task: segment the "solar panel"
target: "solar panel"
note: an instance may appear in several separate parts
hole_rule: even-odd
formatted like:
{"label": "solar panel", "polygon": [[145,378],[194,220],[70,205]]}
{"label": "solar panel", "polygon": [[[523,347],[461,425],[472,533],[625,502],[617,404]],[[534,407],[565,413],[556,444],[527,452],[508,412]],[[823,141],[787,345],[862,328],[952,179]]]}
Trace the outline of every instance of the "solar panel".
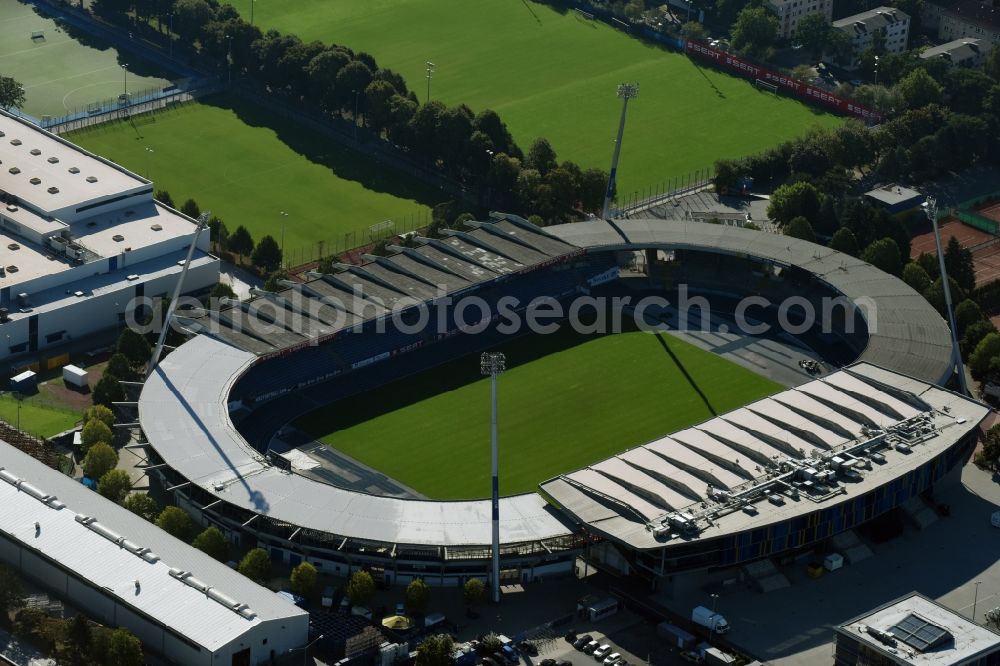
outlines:
{"label": "solar panel", "polygon": [[946,630],[923,619],[911,613],[890,628],[888,632],[907,645],[921,652],[925,652],[940,646],[953,639],[952,635]]}

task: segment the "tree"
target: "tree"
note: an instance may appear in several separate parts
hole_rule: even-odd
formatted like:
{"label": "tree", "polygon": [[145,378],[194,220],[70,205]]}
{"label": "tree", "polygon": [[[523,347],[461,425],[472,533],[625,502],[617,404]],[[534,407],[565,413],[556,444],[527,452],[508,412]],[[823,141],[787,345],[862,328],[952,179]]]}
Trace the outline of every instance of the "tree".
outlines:
{"label": "tree", "polygon": [[411,613],[418,614],[424,614],[430,605],[430,587],[420,578],[414,578],[407,586],[405,592],[405,601],[407,610]]}
{"label": "tree", "polygon": [[165,190],[157,190],[154,196],[155,200],[170,208],[174,208],[174,202],[169,192]]}
{"label": "tree", "polygon": [[965,299],[955,307],[955,317],[956,333],[959,338],[963,337],[969,326],[985,319],[982,311],[977,303],[970,299]]}
{"label": "tree", "polygon": [[525,160],[525,168],[534,169],[543,177],[552,169],[556,168],[557,164],[555,152],[548,140],[544,138],[539,138],[534,141]]}
{"label": "tree", "polygon": [[417,649],[416,666],[451,666],[454,662],[454,643],[452,637],[446,633],[427,637],[422,640]]}
{"label": "tree", "polygon": [[920,294],[923,294],[930,286],[932,282],[931,278],[920,264],[910,260],[903,268],[901,277],[904,282]]}
{"label": "tree", "polygon": [[949,240],[945,252],[945,264],[948,275],[958,283],[967,294],[975,289],[975,269],[971,251],[962,247],[956,237],[952,236]]}
{"label": "tree", "polygon": [[82,465],[85,475],[93,479],[100,479],[109,471],[115,468],[118,462],[118,453],[107,443],[103,441],[98,441],[89,447],[83,460]]}
{"label": "tree", "polygon": [[463,597],[465,605],[471,607],[476,607],[482,605],[486,598],[486,592],[485,585],[481,579],[477,578],[469,578],[463,586]]}
{"label": "tree", "polygon": [[5,565],[0,564],[0,619],[5,620],[8,612],[24,605],[24,592],[20,580],[13,569]]}
{"label": "tree", "polygon": [[174,506],[166,506],[156,520],[156,525],[169,534],[183,541],[187,542],[194,529],[194,523],[190,516],[184,511],[178,507]]}
{"label": "tree", "polygon": [[328,110],[336,107],[336,96],[334,92],[336,88],[336,78],[341,69],[351,62],[351,55],[340,48],[332,48],[318,54],[304,67],[312,90],[312,97]]}
{"label": "tree", "polygon": [[857,256],[859,252],[857,241],[852,231],[846,227],[842,227],[833,234],[830,240],[829,247],[840,252],[853,256]]}
{"label": "tree", "polygon": [[820,192],[810,183],[801,181],[788,185],[782,185],[775,189],[771,196],[767,212],[768,218],[781,225],[787,224],[791,219],[801,216],[811,221],[816,218],[822,204]]}
{"label": "tree", "polygon": [[123,401],[125,396],[117,378],[110,374],[105,373],[95,386],[92,393],[92,402],[96,405],[101,405],[110,408],[113,402]]}
{"label": "tree", "polygon": [[122,503],[123,507],[135,514],[150,522],[155,522],[160,512],[160,508],[156,501],[146,493],[132,493],[126,497]]}
{"label": "tree", "polygon": [[739,51],[752,55],[764,55],[773,44],[777,35],[779,26],[778,19],[765,8],[747,5],[738,14],[735,21],[730,30],[732,46]]}
{"label": "tree", "polygon": [[817,242],[811,225],[805,217],[798,216],[790,220],[784,229],[784,234],[788,236],[812,242]]}
{"label": "tree", "polygon": [[75,663],[81,663],[85,655],[89,652],[92,641],[92,634],[89,620],[81,613],[77,613],[66,623],[64,639]]}
{"label": "tree", "polygon": [[114,426],[115,418],[113,412],[108,408],[102,405],[95,405],[85,409],[83,422],[86,423],[92,420],[98,420],[102,422],[110,428]]}
{"label": "tree", "polygon": [[238,567],[238,571],[249,579],[259,583],[264,583],[270,578],[271,572],[271,560],[267,552],[261,548],[254,548],[248,552],[240,562]]}
{"label": "tree", "polygon": [[350,578],[347,585],[346,594],[352,606],[364,606],[371,600],[375,593],[375,584],[370,574],[366,571],[361,570],[353,573]]}
{"label": "tree", "polygon": [[898,246],[894,240],[890,238],[883,238],[872,243],[864,250],[861,256],[862,260],[869,263],[883,271],[892,275],[898,275],[901,267],[900,260],[900,254]]}
{"label": "tree", "polygon": [[113,441],[113,437],[112,430],[101,420],[94,419],[86,423],[82,429],[81,434],[81,444],[83,452],[86,454],[92,446],[100,442],[108,444]]}
{"label": "tree", "polygon": [[585,212],[597,213],[601,212],[609,174],[598,168],[588,168],[582,172],[578,181],[580,204]]}
{"label": "tree", "polygon": [[111,632],[108,648],[104,663],[108,666],[142,666],[145,662],[140,641],[126,629],[119,627]]}
{"label": "tree", "polygon": [[686,21],[681,27],[681,34],[692,39],[699,40],[704,40],[707,36],[707,32],[703,26],[698,21]]}
{"label": "tree", "polygon": [[120,380],[131,381],[136,378],[136,373],[129,360],[124,354],[117,352],[109,359],[106,371]]}
{"label": "tree", "polygon": [[949,107],[959,114],[980,115],[983,111],[984,105],[989,95],[989,91],[994,84],[993,80],[988,74],[981,70],[962,67],[956,67],[949,70],[945,78],[945,89],[947,93]]}
{"label": "tree", "polygon": [[845,66],[849,65],[853,56],[853,43],[851,38],[846,32],[835,29],[831,29],[827,38],[827,50],[838,64]]}
{"label": "tree", "polygon": [[152,353],[152,349],[148,340],[141,334],[129,328],[125,328],[120,335],[117,342],[116,351],[122,354],[126,357],[133,367],[139,367],[144,365],[150,358]]}
{"label": "tree", "polygon": [[189,198],[181,206],[180,212],[189,217],[196,220],[201,216],[201,211],[197,203],[193,199]]}
{"label": "tree", "polygon": [[207,25],[214,17],[213,9],[206,0],[175,0],[173,7],[173,25],[177,34],[189,40],[193,41],[199,37],[203,26]]}
{"label": "tree", "polygon": [[214,242],[221,248],[225,247],[229,236],[228,230],[224,222],[218,217],[213,214],[208,223],[208,228],[210,232],[210,239]]}
{"label": "tree", "polygon": [[830,40],[831,26],[823,13],[811,13],[799,19],[798,25],[795,35],[796,39],[809,51],[814,61],[819,59],[825,51]]}
{"label": "tree", "polygon": [[104,497],[116,503],[121,503],[126,497],[131,489],[132,484],[127,472],[120,469],[111,469],[101,476],[97,488],[97,492]]}
{"label": "tree", "polygon": [[210,526],[203,531],[193,540],[191,545],[219,561],[224,562],[228,560],[228,544],[224,536],[220,530],[214,526]]}
{"label": "tree", "polygon": [[270,235],[266,235],[260,239],[253,251],[251,261],[253,265],[269,273],[274,271],[281,265],[282,259],[282,252],[276,240]]}
{"label": "tree", "polygon": [[372,81],[373,75],[369,67],[362,62],[354,60],[342,68],[336,75],[336,88],[341,108],[350,107],[353,111],[353,106],[356,100],[354,96],[355,92],[360,95]]}
{"label": "tree", "polygon": [[989,335],[998,331],[991,321],[983,319],[968,326],[960,342],[960,351],[966,360],[982,339]]}
{"label": "tree", "polygon": [[1000,333],[993,332],[986,335],[980,341],[969,356],[968,364],[970,372],[975,379],[982,380],[986,378],[988,373],[991,369],[994,360],[1000,357]]}
{"label": "tree", "polygon": [[228,250],[242,256],[250,255],[254,249],[254,242],[248,230],[243,225],[239,225],[228,239]]}
{"label": "tree", "polygon": [[25,103],[25,92],[22,85],[12,77],[0,76],[0,108],[8,112],[15,108],[20,108]]}
{"label": "tree", "polygon": [[919,68],[909,73],[895,86],[907,107],[911,109],[917,109],[931,104],[940,102],[943,90],[942,86],[930,76],[925,69]]}
{"label": "tree", "polygon": [[481,646],[487,654],[496,654],[500,652],[502,648],[502,642],[499,637],[495,632],[490,632],[484,636],[481,642]]}
{"label": "tree", "polygon": [[991,49],[991,50],[985,64],[985,70],[995,81],[1000,81],[1000,50],[996,49]]}
{"label": "tree", "polygon": [[291,588],[294,593],[307,598],[312,595],[316,588],[318,575],[315,567],[308,562],[302,562],[293,569],[290,576],[290,584]]}

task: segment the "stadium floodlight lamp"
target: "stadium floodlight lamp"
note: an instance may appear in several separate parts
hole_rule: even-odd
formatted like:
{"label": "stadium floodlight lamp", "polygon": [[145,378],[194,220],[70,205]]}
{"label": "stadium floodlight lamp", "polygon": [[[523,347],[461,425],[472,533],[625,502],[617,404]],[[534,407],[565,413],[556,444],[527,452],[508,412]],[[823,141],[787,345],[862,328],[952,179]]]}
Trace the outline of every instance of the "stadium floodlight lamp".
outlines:
{"label": "stadium floodlight lamp", "polygon": [[639,83],[621,83],[617,89],[617,96],[622,99],[632,99],[638,96],[639,88]]}
{"label": "stadium floodlight lamp", "polygon": [[506,369],[506,364],[505,355],[501,352],[485,352],[481,354],[481,373],[485,376],[492,376],[502,374]]}

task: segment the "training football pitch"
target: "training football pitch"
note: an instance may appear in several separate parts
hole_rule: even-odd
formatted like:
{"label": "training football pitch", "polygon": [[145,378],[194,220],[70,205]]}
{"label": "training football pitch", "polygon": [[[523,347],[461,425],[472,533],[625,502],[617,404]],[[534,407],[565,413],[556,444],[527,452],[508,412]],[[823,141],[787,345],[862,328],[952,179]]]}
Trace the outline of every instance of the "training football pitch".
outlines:
{"label": "training football pitch", "polygon": [[[500,348],[507,354],[508,370],[499,379],[501,494],[510,495],[534,490],[540,482],[710,418],[782,389],[780,385],[668,334],[633,332],[586,338],[564,331],[554,334],[523,337]],[[479,376],[479,359],[471,356],[326,407],[299,420],[295,425],[340,451],[433,499],[468,499],[490,495],[490,381]]]}
{"label": "training football pitch", "polygon": [[[485,3],[466,0],[270,0],[255,3],[255,24],[299,35],[303,39],[337,43],[372,54],[382,66],[398,70],[423,102],[427,96],[426,61],[434,62],[430,97],[451,104],[466,103],[474,110],[492,108],[500,113],[525,151],[536,137],[548,137],[561,159],[571,159],[585,166],[609,167],[621,105],[614,93],[619,82],[639,82],[640,96],[630,103],[619,174],[619,198],[669,179],[711,166],[717,158],[750,155],[800,134],[813,125],[832,126],[843,121],[797,102],[755,89],[750,82],[701,66],[683,55],[650,45],[569,10],[563,13],[529,0],[493,0]],[[233,5],[248,18],[251,0],[233,0]]]}
{"label": "training football pitch", "polygon": [[157,189],[167,189],[178,207],[189,197],[222,219],[231,233],[239,225],[245,225],[255,240],[268,233],[285,245],[286,260],[293,265],[315,258],[319,241],[324,241],[324,255],[363,243],[366,227],[391,219],[400,227],[408,220],[429,218],[429,207],[443,198],[441,193],[411,180],[289,120],[233,96],[215,95],[152,114],[133,117],[133,122],[113,122],[67,135],[68,139],[153,180]]}
{"label": "training football pitch", "polygon": [[[19,81],[25,88],[26,101],[23,111],[40,119],[43,115],[62,116],[76,109],[85,110],[90,103],[117,98],[127,89],[131,95],[148,88],[161,88],[170,84],[166,77],[171,75],[161,69],[132,57],[125,56],[102,40],[86,35],[35,11],[32,5],[16,0],[3,0],[0,4],[0,72]],[[41,38],[31,38],[37,32],[43,33]],[[123,63],[128,65],[128,72],[122,69]]]}

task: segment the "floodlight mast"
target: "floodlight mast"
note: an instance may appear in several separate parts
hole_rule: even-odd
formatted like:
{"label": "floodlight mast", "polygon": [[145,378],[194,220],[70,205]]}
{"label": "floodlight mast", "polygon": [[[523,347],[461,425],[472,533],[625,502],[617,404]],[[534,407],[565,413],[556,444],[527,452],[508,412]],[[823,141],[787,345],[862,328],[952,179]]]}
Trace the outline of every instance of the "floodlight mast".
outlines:
{"label": "floodlight mast", "polygon": [[950,290],[950,280],[947,274],[945,259],[942,247],[937,217],[937,203],[935,197],[928,196],[922,205],[928,218],[932,223],[946,308],[948,316],[952,345],[953,369],[957,370],[960,390],[963,395],[969,395],[960,348],[957,337],[956,325]]}
{"label": "floodlight mast", "polygon": [[202,231],[206,226],[211,215],[211,211],[206,211],[201,214],[182,270],[178,278],[173,295],[163,322],[163,326],[147,370],[146,379],[150,376],[157,365],[165,342],[167,333],[170,327],[172,317],[180,295],[186,275],[189,269],[198,240]]}
{"label": "floodlight mast", "polygon": [[497,377],[506,370],[505,354],[498,352],[486,352],[481,355],[481,371],[482,375],[491,377],[491,443],[492,509],[492,597],[493,603],[499,603],[500,599],[499,528],[499,497],[498,464],[497,409]]}
{"label": "floodlight mast", "polygon": [[628,101],[638,96],[639,85],[635,83],[623,83],[618,86],[617,93],[618,97],[622,99],[623,103],[617,137],[615,144],[606,193],[601,216],[605,220],[609,218],[610,206],[614,193],[616,181],[616,174],[623,137]]}

